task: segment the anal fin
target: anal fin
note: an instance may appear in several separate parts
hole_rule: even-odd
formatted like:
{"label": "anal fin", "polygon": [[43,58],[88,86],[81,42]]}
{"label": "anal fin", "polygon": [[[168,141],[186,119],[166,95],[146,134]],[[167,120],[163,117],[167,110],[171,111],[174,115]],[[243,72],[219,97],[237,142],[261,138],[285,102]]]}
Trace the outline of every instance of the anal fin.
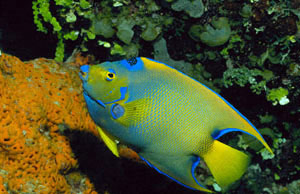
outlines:
{"label": "anal fin", "polygon": [[212,191],[208,190],[197,181],[194,175],[194,171],[196,167],[199,163],[200,159],[198,156],[192,155],[183,155],[179,156],[175,155],[168,155],[159,153],[147,152],[145,153],[139,153],[140,157],[150,166],[152,167],[160,173],[166,176],[176,182],[190,189],[203,191],[206,192],[212,193]]}

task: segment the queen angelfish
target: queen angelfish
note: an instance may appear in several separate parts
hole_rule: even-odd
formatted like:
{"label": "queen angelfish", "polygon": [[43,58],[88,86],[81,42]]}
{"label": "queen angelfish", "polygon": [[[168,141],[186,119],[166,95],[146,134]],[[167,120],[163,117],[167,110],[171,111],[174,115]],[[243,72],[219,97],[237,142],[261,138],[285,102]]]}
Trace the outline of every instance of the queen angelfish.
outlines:
{"label": "queen angelfish", "polygon": [[175,69],[163,63],[150,59],[141,57],[113,62],[106,62],[96,65],[85,65],[81,67],[80,76],[83,82],[84,96],[88,110],[93,120],[99,127],[100,134],[110,149],[118,156],[115,140],[126,145],[136,151],[142,159],[159,172],[190,189],[211,192],[198,182],[193,172],[201,159],[205,162],[218,184],[223,188],[228,186],[240,178],[247,169],[249,162],[249,158],[246,154],[218,141],[221,136],[229,132],[238,131],[246,133],[255,137],[273,154],[271,149],[258,131],[244,116],[222,97],[207,87]]}

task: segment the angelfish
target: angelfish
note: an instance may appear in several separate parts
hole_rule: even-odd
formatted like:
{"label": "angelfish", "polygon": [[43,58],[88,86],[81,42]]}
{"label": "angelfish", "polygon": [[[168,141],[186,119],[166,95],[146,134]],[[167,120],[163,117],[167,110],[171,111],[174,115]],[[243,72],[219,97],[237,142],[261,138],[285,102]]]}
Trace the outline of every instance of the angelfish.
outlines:
{"label": "angelfish", "polygon": [[207,87],[177,70],[163,63],[148,58],[140,57],[126,60],[102,63],[95,65],[87,65],[81,66],[80,76],[83,84],[83,93],[89,113],[96,124],[100,127],[99,132],[104,141],[114,154],[118,156],[116,141],[124,144],[136,151],[142,159],[159,172],[179,183],[191,189],[209,192],[195,177],[194,171],[200,160],[205,162],[218,184],[223,188],[228,186],[240,178],[246,170],[249,163],[249,156],[217,140],[226,133],[237,131],[243,132],[253,136],[262,143],[269,152],[273,152],[257,129],[244,116],[222,97]]}

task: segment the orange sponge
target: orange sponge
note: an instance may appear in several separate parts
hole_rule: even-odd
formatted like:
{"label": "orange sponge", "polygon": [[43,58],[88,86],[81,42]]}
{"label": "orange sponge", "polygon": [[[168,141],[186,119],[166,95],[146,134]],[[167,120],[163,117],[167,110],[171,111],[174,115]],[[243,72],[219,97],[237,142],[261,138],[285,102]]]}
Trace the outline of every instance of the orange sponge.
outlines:
{"label": "orange sponge", "polygon": [[[77,167],[77,161],[74,157],[67,137],[63,136],[58,133],[60,124],[67,125],[69,129],[85,130],[97,135],[94,123],[90,118],[86,109],[82,95],[81,82],[78,76],[78,68],[74,65],[61,65],[52,60],[43,59],[39,59],[27,62],[23,62],[17,58],[2,53],[0,57],[0,152],[0,193],[43,193],[47,194],[56,193],[71,193],[71,186],[66,180],[64,175],[68,173],[70,169]],[[81,193],[96,193],[92,184],[88,181]]]}
{"label": "orange sponge", "polygon": [[[99,136],[94,123],[89,116],[83,97],[82,92],[81,81],[78,75],[79,66],[93,59],[76,54],[73,63],[70,59],[69,63],[59,64],[53,60],[49,60],[43,58],[25,62],[15,57],[2,53],[0,57],[0,168],[0,193],[37,193],[41,194],[72,193],[72,179],[66,180],[71,169],[76,169],[78,165],[70,146],[68,138],[58,133],[60,126],[66,126],[70,129],[77,130],[84,130]],[[86,194],[97,194],[93,185],[88,178],[80,173],[81,185],[78,192]],[[121,156],[130,158],[139,161],[138,155],[130,149],[121,146],[120,151]]]}

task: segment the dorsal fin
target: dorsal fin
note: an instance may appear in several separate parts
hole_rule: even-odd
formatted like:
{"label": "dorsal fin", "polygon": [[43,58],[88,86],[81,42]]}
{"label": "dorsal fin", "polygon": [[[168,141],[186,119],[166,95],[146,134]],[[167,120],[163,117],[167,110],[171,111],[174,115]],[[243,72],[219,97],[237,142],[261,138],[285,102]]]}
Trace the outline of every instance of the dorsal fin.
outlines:
{"label": "dorsal fin", "polygon": [[257,129],[253,127],[252,129],[250,128],[246,128],[246,130],[239,129],[235,128],[228,128],[220,130],[217,129],[212,133],[212,137],[216,140],[220,138],[222,136],[228,133],[233,132],[242,132],[252,136],[258,139],[266,148],[271,154],[275,154],[273,152],[264,139],[261,135],[257,130]]}

